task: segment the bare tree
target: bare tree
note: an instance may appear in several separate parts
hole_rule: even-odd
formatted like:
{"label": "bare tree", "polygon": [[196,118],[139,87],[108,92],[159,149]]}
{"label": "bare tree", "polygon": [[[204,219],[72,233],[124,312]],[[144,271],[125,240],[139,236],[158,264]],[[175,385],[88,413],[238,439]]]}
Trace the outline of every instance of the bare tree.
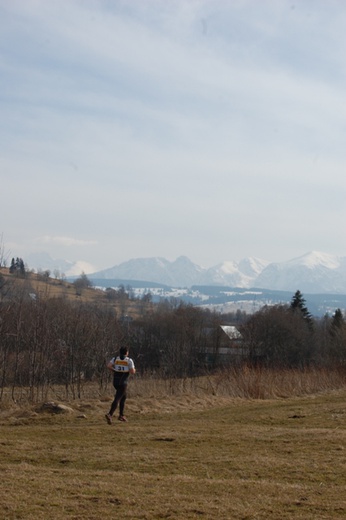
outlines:
{"label": "bare tree", "polygon": [[1,232],[0,237],[0,267],[7,267],[8,258],[10,254],[9,252],[7,253],[6,253],[3,239],[3,235]]}

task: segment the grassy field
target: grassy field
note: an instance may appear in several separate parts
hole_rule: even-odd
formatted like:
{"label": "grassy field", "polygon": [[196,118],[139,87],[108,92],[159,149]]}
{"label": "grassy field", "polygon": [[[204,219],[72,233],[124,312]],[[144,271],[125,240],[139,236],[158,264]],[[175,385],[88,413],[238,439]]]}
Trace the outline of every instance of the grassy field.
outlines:
{"label": "grassy field", "polygon": [[346,390],[329,391],[304,397],[259,400],[192,394],[146,398],[132,393],[127,405],[128,422],[107,425],[103,416],[108,409],[112,393],[109,388],[109,395],[65,403],[73,409],[70,413],[53,414],[34,406],[2,405],[0,412],[0,459],[1,463],[0,516],[1,520],[28,519],[163,519],[305,519],[344,519],[346,515]]}

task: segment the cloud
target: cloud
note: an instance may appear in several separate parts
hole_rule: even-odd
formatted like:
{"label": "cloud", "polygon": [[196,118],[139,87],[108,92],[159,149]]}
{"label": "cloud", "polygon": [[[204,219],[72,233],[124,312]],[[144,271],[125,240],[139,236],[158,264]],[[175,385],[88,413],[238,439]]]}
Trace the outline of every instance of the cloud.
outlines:
{"label": "cloud", "polygon": [[82,261],[78,261],[65,273],[67,277],[68,276],[77,276],[83,273],[88,274],[94,273],[97,270],[94,265],[91,264],[87,262]]}
{"label": "cloud", "polygon": [[344,170],[345,158],[344,53],[346,12],[337,0],[309,2],[238,0],[144,1],[72,0],[68,2],[47,2],[43,0],[14,0],[0,4],[0,73],[2,78],[0,136],[0,174],[7,192],[0,209],[0,220],[9,224],[2,231],[16,244],[24,243],[47,247],[57,255],[65,247],[79,259],[79,245],[93,264],[98,263],[97,254],[112,264],[138,252],[138,256],[169,253],[171,259],[186,253],[202,264],[211,256],[221,262],[227,252],[238,257],[256,255],[257,244],[261,244],[260,256],[271,257],[271,251],[283,249],[280,231],[283,225],[293,256],[306,252],[295,245],[309,243],[309,249],[324,250],[323,244],[310,244],[310,239],[340,243],[335,221],[346,218],[342,203],[346,190]]}
{"label": "cloud", "polygon": [[36,238],[35,243],[43,245],[58,245],[66,247],[77,246],[88,246],[97,244],[97,240],[85,240],[79,239],[63,236],[46,236],[48,235]]}

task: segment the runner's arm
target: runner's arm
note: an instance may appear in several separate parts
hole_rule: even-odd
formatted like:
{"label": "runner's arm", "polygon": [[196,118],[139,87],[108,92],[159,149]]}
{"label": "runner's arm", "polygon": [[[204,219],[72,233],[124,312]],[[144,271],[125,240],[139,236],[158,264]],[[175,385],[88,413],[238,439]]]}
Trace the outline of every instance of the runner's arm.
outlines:
{"label": "runner's arm", "polygon": [[107,367],[109,370],[113,372],[114,371],[114,367],[113,360],[112,360],[108,362]]}

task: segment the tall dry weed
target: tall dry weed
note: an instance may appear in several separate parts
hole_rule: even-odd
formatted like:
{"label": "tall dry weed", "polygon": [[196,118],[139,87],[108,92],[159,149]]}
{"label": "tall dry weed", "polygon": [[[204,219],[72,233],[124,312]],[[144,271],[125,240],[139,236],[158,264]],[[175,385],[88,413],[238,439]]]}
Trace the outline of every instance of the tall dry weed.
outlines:
{"label": "tall dry weed", "polygon": [[[295,397],[341,389],[346,386],[346,370],[310,368],[300,370],[296,369],[280,369],[248,367],[222,369],[217,372],[193,378],[167,378],[150,375],[137,375],[130,380],[129,391],[131,397],[137,397],[162,399],[166,397],[175,397],[188,396],[202,398],[208,396],[227,398],[258,399],[271,399]],[[80,398],[84,400],[98,399],[105,400],[110,399],[113,393],[113,388],[109,380],[109,384],[101,386],[97,382],[82,384]],[[44,392],[37,394],[35,402],[41,402],[45,400],[51,400],[68,401],[75,400],[74,394],[66,387],[57,385],[46,388]],[[20,405],[32,401],[32,397],[28,389],[22,387],[14,389],[6,389],[0,402],[0,408],[5,409],[11,402]]]}
{"label": "tall dry weed", "polygon": [[284,398],[299,396],[328,391],[342,388],[346,383],[346,375],[345,371],[310,368],[302,370],[258,368],[248,367],[245,366],[239,369],[224,370],[208,378],[208,382],[212,390],[215,395],[252,399],[261,399]]}
{"label": "tall dry weed", "polygon": [[285,398],[306,395],[340,389],[346,385],[346,371],[334,369],[330,370],[317,368],[299,369],[277,369],[249,367],[245,366],[241,368],[232,368],[221,370],[216,373],[194,378],[174,379],[166,379],[154,377],[137,378],[131,383],[132,387],[131,393],[136,396],[159,397],[189,395],[201,396],[206,395],[225,397],[252,399],[266,399]]}

